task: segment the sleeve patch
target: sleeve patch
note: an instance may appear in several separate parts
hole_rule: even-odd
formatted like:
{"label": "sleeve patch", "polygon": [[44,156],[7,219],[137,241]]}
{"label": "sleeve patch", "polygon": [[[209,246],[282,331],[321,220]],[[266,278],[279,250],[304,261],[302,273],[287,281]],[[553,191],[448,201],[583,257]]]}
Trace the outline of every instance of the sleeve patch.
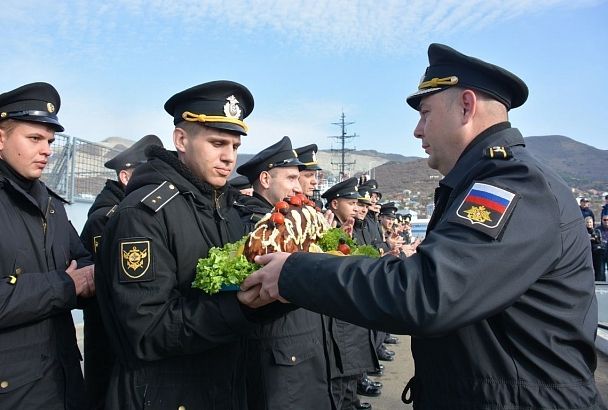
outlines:
{"label": "sleeve patch", "polygon": [[119,240],[119,280],[121,283],[142,282],[155,280],[155,277],[151,241],[146,238],[127,238]]}
{"label": "sleeve patch", "polygon": [[489,236],[495,239],[500,235],[520,197],[518,194],[490,184],[485,183],[475,182],[465,196],[462,202],[457,209],[454,215],[449,216],[448,221],[467,226],[484,233]]}

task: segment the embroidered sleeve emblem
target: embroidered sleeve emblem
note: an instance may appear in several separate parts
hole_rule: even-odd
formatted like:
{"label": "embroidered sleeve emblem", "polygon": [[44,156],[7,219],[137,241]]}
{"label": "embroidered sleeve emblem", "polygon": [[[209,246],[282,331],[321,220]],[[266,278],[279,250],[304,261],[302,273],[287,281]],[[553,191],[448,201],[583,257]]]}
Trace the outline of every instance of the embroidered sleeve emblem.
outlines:
{"label": "embroidered sleeve emblem", "polygon": [[471,227],[487,234],[496,239],[502,230],[506,223],[520,196],[515,193],[488,183],[475,182],[469,190],[458,207],[455,214],[448,218],[449,222],[454,222]]}
{"label": "embroidered sleeve emblem", "polygon": [[151,267],[151,258],[152,260],[150,240],[140,240],[126,239],[120,241],[120,256],[121,260],[120,269],[120,282],[136,282],[154,280],[154,273]]}

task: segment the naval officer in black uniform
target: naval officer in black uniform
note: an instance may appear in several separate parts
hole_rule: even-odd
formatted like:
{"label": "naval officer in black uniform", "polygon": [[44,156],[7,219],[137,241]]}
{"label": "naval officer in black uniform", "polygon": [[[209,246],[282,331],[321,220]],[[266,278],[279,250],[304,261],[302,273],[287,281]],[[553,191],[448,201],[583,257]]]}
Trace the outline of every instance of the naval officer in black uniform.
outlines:
{"label": "naval officer in black uniform", "polygon": [[[146,135],[129,147],[105,162],[104,166],[115,171],[117,176],[117,180],[108,179],[88,211],[88,217],[80,236],[85,247],[95,259],[102,232],[108,220],[113,214],[124,197],[125,189],[135,168],[146,161],[145,150],[150,145],[163,146],[162,141],[155,135]],[[112,367],[115,359],[100,314],[96,299],[94,296],[83,306],[84,332],[84,368],[87,397],[90,409],[103,409],[105,405],[105,397]]]}
{"label": "naval officer in black uniform", "polygon": [[[274,320],[259,325],[248,338],[247,371],[247,397],[249,410],[282,409],[311,409],[328,410],[332,409],[327,374],[327,361],[323,330],[323,322],[320,314],[302,309],[297,309]],[[299,180],[300,171],[304,166],[293,147],[289,137],[284,137],[276,143],[264,149],[238,168],[238,172],[247,177],[252,184],[254,192],[252,197],[241,196],[236,207],[241,215],[243,225],[251,231],[256,222],[272,210],[274,204],[301,191]]]}
{"label": "naval officer in black uniform", "polygon": [[421,113],[414,134],[429,155],[428,165],[445,175],[436,192],[436,206],[425,238],[414,255],[404,260],[391,256],[376,260],[360,257],[344,258],[303,253],[263,255],[256,260],[266,266],[246,279],[242,288],[262,284],[259,303],[276,298],[362,325],[411,335],[416,374],[404,392],[404,401],[413,401],[416,409],[605,409],[593,379],[597,360],[594,346],[597,312],[589,242],[580,211],[568,186],[551,170],[528,153],[521,133],[508,122],[508,110],[521,106],[528,98],[528,88],[520,78],[500,67],[466,55],[444,45],[432,44],[429,48],[429,65],[416,92],[406,99],[409,105]]}
{"label": "naval officer in black uniform", "polygon": [[208,295],[191,287],[198,259],[206,257],[210,248],[239,240],[245,232],[233,204],[235,191],[227,186],[227,180],[236,163],[237,151],[248,128],[244,121],[253,109],[254,101],[250,91],[242,85],[231,81],[215,81],[190,88],[171,97],[165,104],[165,109],[174,119],[173,140],[176,152],[153,146],[147,152],[149,159],[135,170],[127,186],[126,195],[104,230],[98,254],[100,273],[95,280],[99,288],[98,299],[103,321],[117,356],[106,398],[108,408],[193,409],[247,409],[244,371],[245,335],[254,328],[253,311],[242,304],[245,294],[241,292],[221,292],[215,295]]}
{"label": "naval officer in black uniform", "polygon": [[66,201],[50,190],[40,179],[50,159],[55,133],[64,130],[57,117],[60,106],[60,95],[51,84],[39,82],[25,85],[0,95],[0,409],[85,409],[84,385],[74,325],[70,310],[76,308],[80,298],[93,296],[94,290],[92,260],[80,241],[77,233],[69,221],[64,208]]}

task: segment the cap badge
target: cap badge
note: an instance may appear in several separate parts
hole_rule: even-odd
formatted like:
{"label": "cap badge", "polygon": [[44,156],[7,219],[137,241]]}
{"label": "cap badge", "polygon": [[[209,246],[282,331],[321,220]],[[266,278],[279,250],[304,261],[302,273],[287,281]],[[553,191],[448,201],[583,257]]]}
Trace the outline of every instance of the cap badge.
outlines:
{"label": "cap badge", "polygon": [[49,113],[53,113],[55,110],[55,108],[53,104],[49,102],[47,104],[47,109]]}
{"label": "cap badge", "polygon": [[225,99],[228,101],[224,106],[224,112],[226,117],[240,119],[242,115],[242,114],[241,110],[239,106],[239,102],[233,94]]}
{"label": "cap badge", "polygon": [[[435,77],[430,79],[426,81],[421,81],[418,87],[419,90],[434,88],[445,86],[452,86],[457,85],[459,80],[457,76],[451,76],[447,77],[439,78]],[[424,76],[423,78],[422,80],[424,80]]]}

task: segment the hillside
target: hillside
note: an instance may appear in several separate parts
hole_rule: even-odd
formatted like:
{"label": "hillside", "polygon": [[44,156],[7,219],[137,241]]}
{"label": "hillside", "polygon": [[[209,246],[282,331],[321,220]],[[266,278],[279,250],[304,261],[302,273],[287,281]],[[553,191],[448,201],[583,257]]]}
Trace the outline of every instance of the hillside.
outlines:
{"label": "hillside", "polygon": [[526,145],[537,158],[551,167],[571,186],[583,190],[593,190],[604,191],[608,190],[608,151],[595,148],[561,135],[552,135],[548,136],[532,136],[525,139]]}
{"label": "hillside", "polygon": [[[402,201],[403,207],[418,211],[421,217],[425,215],[427,205],[432,203],[433,194],[441,175],[436,171],[429,169],[424,158],[388,153],[382,153],[375,150],[361,150],[349,152],[347,161],[352,163],[350,167],[351,175],[372,174],[378,182],[385,198]],[[532,154],[555,170],[573,189],[573,196],[589,196],[592,200],[592,209],[598,209],[603,203],[602,194],[608,190],[608,151],[595,148],[561,135],[525,137],[526,145]],[[317,156],[325,177],[337,176],[338,155],[328,150],[321,150]],[[128,140],[116,137],[105,140],[104,144],[130,145]],[[254,154],[238,153],[237,166],[249,160]]]}

